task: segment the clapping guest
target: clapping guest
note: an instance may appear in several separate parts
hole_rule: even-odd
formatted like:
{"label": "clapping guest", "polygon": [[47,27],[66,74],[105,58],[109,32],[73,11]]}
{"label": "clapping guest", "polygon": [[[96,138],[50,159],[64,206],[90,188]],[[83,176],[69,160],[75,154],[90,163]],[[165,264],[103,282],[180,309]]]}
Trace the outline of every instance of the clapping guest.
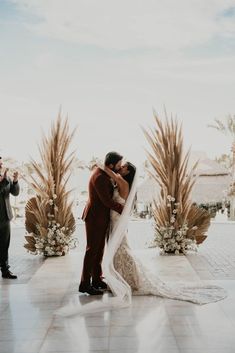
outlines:
{"label": "clapping guest", "polygon": [[0,159],[0,266],[3,278],[14,279],[18,277],[12,273],[9,269],[10,267],[8,263],[8,251],[10,243],[10,222],[13,217],[12,211],[10,203],[10,193],[14,196],[18,195],[20,190],[18,180],[18,172],[14,172],[12,180],[8,175],[8,169],[3,170],[3,161],[1,156]]}

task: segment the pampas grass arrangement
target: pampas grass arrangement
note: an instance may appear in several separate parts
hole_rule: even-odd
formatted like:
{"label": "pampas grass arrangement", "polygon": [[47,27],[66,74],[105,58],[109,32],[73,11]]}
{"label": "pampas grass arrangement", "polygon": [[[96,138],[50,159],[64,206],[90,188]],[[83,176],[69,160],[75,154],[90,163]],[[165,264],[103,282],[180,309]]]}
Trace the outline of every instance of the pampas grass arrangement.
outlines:
{"label": "pampas grass arrangement", "polygon": [[68,154],[70,143],[74,135],[75,129],[71,134],[69,131],[68,119],[62,120],[61,113],[59,113],[58,117],[51,127],[50,135],[47,137],[43,135],[41,147],[39,147],[41,162],[39,163],[34,160],[31,161],[32,165],[33,173],[28,177],[27,181],[35,191],[36,195],[29,200],[26,205],[26,218],[25,223],[27,234],[25,238],[27,242],[24,246],[31,254],[42,254],[46,256],[59,256],[64,255],[69,251],[70,247],[75,245],[75,240],[71,237],[75,230],[75,220],[72,211],[73,201],[70,200],[70,194],[71,190],[67,192],[67,186],[71,173],[71,167],[74,161],[75,152]]}
{"label": "pampas grass arrangement", "polygon": [[155,127],[148,132],[144,129],[144,133],[151,147],[152,152],[147,152],[148,158],[152,168],[151,175],[159,185],[161,190],[158,200],[154,201],[155,240],[155,244],[162,250],[161,253],[172,253],[174,254],[185,253],[189,250],[197,250],[197,245],[205,234],[210,224],[210,216],[208,212],[199,208],[191,202],[191,192],[196,180],[196,172],[197,163],[189,170],[189,162],[190,150],[184,155],[183,148],[182,125],[179,126],[177,120],[172,118],[168,118],[165,111],[165,120],[163,123],[158,116],[154,112],[155,123]]}

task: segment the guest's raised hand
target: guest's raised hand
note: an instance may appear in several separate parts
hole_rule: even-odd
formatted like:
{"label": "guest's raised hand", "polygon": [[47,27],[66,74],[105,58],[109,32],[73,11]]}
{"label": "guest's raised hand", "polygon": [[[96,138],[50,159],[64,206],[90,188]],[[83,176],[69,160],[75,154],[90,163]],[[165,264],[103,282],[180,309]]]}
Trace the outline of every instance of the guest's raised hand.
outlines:
{"label": "guest's raised hand", "polygon": [[19,175],[18,171],[15,171],[13,174],[13,182],[17,182],[18,180]]}

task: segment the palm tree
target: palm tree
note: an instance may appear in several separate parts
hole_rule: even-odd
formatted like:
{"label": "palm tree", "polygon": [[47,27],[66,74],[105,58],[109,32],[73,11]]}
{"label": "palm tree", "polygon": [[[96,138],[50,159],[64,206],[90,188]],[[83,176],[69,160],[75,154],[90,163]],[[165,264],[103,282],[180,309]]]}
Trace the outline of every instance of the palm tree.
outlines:
{"label": "palm tree", "polygon": [[226,117],[226,121],[224,122],[218,119],[214,119],[215,123],[216,124],[209,124],[208,127],[212,127],[221,132],[225,135],[230,137],[232,140],[232,145],[231,149],[232,153],[232,166],[231,170],[232,178],[232,182],[230,186],[229,194],[230,198],[230,218],[231,220],[235,220],[235,115],[232,116],[231,114]]}

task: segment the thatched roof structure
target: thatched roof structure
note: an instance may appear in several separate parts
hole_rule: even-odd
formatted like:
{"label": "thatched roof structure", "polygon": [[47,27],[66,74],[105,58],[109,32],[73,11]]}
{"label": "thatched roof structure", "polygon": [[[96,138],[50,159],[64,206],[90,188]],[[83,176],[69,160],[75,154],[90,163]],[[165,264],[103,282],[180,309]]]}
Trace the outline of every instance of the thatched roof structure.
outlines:
{"label": "thatched roof structure", "polygon": [[205,176],[201,175],[198,178],[197,182],[196,182],[192,192],[192,200],[197,203],[212,203],[219,202],[223,201],[226,197],[228,188],[230,184],[231,180],[231,176],[229,175],[209,175]]}
{"label": "thatched roof structure", "polygon": [[[198,177],[192,192],[192,200],[197,203],[210,203],[219,202],[223,201],[226,197],[227,191],[229,187],[231,180],[231,176],[229,172],[215,161],[208,159],[210,158],[205,158],[200,160],[196,173],[197,173]],[[151,203],[154,197],[157,197],[160,189],[157,183],[152,178],[148,177],[140,184],[137,192],[137,196],[138,202]],[[195,158],[192,158],[191,163],[193,164]]]}

